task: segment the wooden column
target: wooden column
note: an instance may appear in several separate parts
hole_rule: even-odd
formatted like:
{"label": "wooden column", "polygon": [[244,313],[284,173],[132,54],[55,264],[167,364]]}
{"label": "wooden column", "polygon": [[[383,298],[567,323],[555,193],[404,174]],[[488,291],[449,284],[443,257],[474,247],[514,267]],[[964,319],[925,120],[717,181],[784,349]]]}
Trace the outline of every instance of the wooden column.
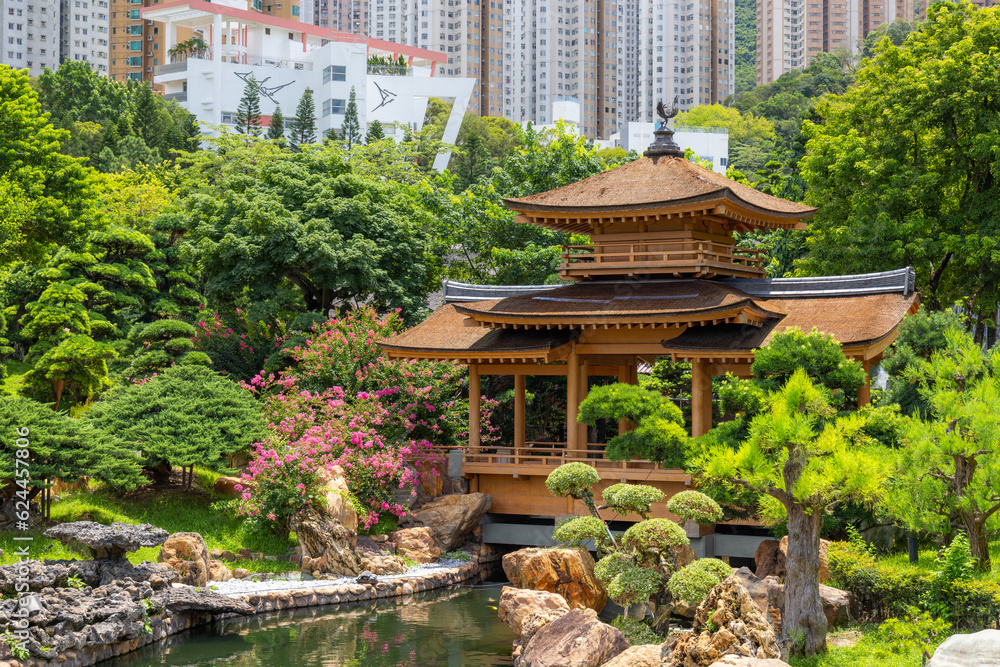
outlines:
{"label": "wooden column", "polygon": [[481,381],[478,364],[470,364],[469,369],[469,448],[473,451],[478,451],[480,446],[481,428],[480,417],[481,419]]}
{"label": "wooden column", "polygon": [[859,387],[858,396],[858,405],[859,407],[870,404],[871,400],[871,394],[870,390],[871,384],[871,361],[866,359],[862,361],[864,372],[864,383]]}
{"label": "wooden column", "polygon": [[712,378],[709,367],[709,361],[705,359],[695,359],[692,363],[692,436],[696,437],[704,434],[712,428]]}
{"label": "wooden column", "polygon": [[577,417],[579,402],[580,373],[579,358],[574,344],[569,355],[567,365],[567,394],[566,427],[567,451],[571,452],[576,450],[578,445],[578,438]]}
{"label": "wooden column", "polygon": [[[626,365],[618,366],[618,382],[624,384],[630,384],[631,376],[630,366]],[[621,417],[618,424],[618,433],[623,434],[631,430],[630,420]]]}
{"label": "wooden column", "polygon": [[[588,393],[589,377],[587,361],[583,361],[580,370],[580,376],[579,380],[580,384],[578,399],[578,406],[586,397]],[[578,436],[578,446],[584,452],[588,451],[589,429],[588,424],[577,422]]]}
{"label": "wooden column", "polygon": [[526,435],[526,376],[522,374],[515,374],[514,379],[514,432],[515,456],[519,456],[525,445]]}

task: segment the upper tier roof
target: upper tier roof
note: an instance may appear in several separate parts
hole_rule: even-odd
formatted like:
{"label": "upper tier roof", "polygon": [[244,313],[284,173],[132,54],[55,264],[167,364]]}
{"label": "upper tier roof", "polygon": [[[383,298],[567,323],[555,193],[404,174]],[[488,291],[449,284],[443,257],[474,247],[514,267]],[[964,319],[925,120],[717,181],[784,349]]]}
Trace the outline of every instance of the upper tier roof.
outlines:
{"label": "upper tier roof", "polygon": [[683,158],[664,156],[642,158],[571,184],[535,195],[504,200],[508,207],[531,218],[544,214],[574,217],[597,213],[632,214],[663,210],[703,209],[723,206],[717,213],[724,216],[726,204],[740,212],[750,226],[757,222],[762,226],[802,228],[801,220],[815,214],[815,208],[771,196],[734,181]]}

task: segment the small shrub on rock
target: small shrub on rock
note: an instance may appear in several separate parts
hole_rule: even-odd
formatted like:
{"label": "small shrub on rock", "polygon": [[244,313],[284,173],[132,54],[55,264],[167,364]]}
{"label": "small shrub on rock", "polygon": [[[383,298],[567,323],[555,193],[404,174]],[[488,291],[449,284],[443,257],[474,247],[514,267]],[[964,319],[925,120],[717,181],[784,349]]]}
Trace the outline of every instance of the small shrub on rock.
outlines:
{"label": "small shrub on rock", "polygon": [[642,622],[623,616],[619,616],[612,620],[610,624],[621,631],[630,645],[635,646],[654,644],[663,644],[663,638],[658,636],[649,626]]}
{"label": "small shrub on rock", "polygon": [[615,576],[607,585],[608,595],[620,605],[625,606],[647,601],[660,587],[663,577],[658,573],[648,568],[632,566],[626,569]]}
{"label": "small shrub on rock", "polygon": [[681,492],[671,497],[667,504],[668,510],[679,517],[684,521],[693,521],[699,524],[715,524],[723,518],[723,511],[716,501],[704,494],[697,491],[690,490]]}
{"label": "small shrub on rock", "polygon": [[668,589],[675,600],[682,600],[694,605],[699,604],[713,587],[732,575],[733,569],[723,561],[712,558],[702,558],[695,561],[686,567],[673,574],[667,584]]}

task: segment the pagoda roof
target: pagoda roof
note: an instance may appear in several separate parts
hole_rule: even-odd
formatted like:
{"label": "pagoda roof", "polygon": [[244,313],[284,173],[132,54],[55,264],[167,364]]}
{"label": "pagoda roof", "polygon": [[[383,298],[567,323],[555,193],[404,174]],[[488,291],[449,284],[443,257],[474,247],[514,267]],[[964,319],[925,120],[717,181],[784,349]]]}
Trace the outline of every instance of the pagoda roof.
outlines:
{"label": "pagoda roof", "polygon": [[683,158],[667,156],[655,156],[642,158],[571,184],[538,194],[503,200],[509,208],[526,216],[528,221],[566,231],[579,231],[579,225],[567,220],[563,222],[534,219],[548,216],[569,218],[592,217],[596,214],[632,215],[659,212],[714,209],[714,214],[724,216],[728,213],[750,227],[804,228],[802,220],[813,215],[817,209],[760,192]]}

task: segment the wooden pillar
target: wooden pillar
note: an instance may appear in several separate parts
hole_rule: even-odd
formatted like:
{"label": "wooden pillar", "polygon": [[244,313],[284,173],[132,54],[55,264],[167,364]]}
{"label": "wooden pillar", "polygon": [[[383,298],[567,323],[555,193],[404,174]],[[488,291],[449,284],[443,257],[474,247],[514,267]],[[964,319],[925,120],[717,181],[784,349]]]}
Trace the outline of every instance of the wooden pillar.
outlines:
{"label": "wooden pillar", "polygon": [[522,374],[515,374],[514,379],[514,428],[515,462],[520,455],[522,450],[525,446],[526,434],[526,376]]}
{"label": "wooden pillar", "polygon": [[712,427],[712,378],[709,367],[709,359],[694,359],[692,365],[692,436],[697,437],[709,431]]}
{"label": "wooden pillar", "polygon": [[566,426],[567,452],[571,452],[577,449],[578,443],[578,437],[577,418],[579,402],[580,375],[579,358],[574,344],[567,361],[567,393]]}
{"label": "wooden pillar", "polygon": [[[580,385],[578,397],[578,406],[586,397],[588,393],[589,379],[588,366],[586,361],[583,361],[580,367],[580,377],[579,379]],[[578,445],[581,450],[585,452],[588,450],[589,428],[587,424],[577,421],[578,437]]]}
{"label": "wooden pillar", "polygon": [[[631,376],[631,371],[630,366],[626,365],[618,366],[618,382],[624,384],[630,384]],[[629,420],[621,417],[618,424],[618,433],[623,434],[631,430],[631,425]]]}
{"label": "wooden pillar", "polygon": [[858,396],[858,406],[860,407],[870,404],[871,400],[871,361],[866,359],[862,361],[864,371],[864,383],[859,387]]}
{"label": "wooden pillar", "polygon": [[473,451],[478,451],[480,446],[481,430],[481,381],[478,364],[470,364],[469,369],[469,448]]}

